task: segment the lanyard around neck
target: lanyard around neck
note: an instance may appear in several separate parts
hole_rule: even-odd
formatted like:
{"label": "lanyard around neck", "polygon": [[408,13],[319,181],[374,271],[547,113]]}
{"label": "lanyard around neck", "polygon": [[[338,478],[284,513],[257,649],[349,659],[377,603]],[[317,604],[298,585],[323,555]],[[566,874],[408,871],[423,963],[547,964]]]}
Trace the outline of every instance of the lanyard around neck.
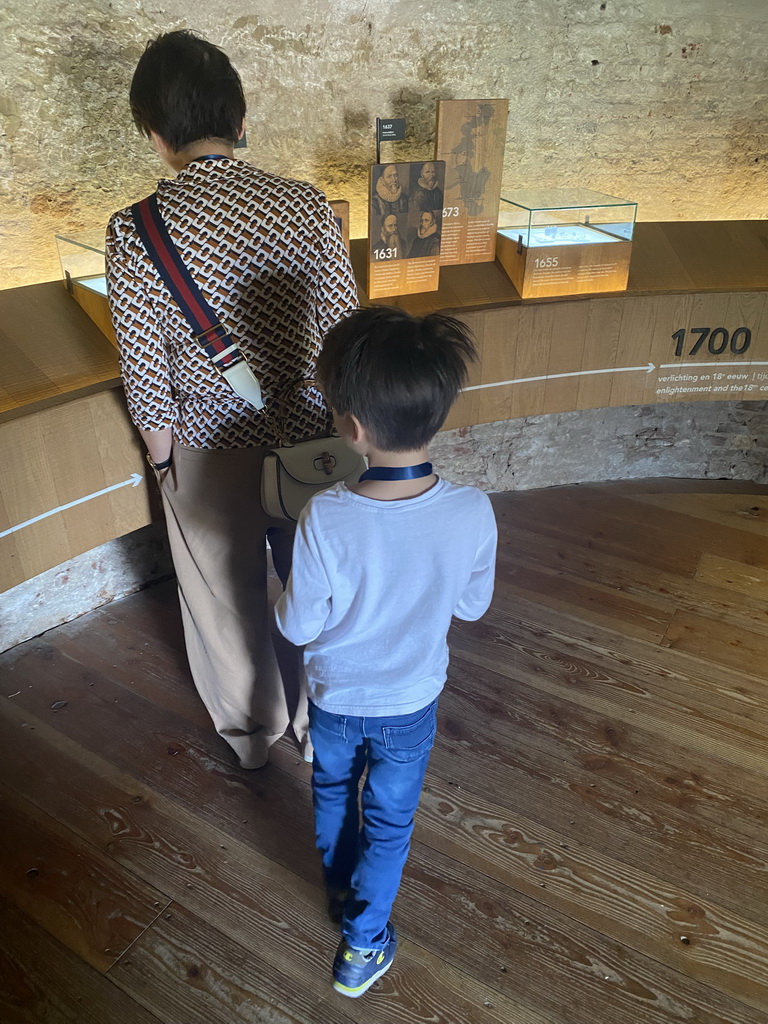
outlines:
{"label": "lanyard around neck", "polygon": [[365,471],[359,478],[359,482],[370,480],[398,481],[415,479],[431,475],[433,471],[432,463],[425,462],[418,465],[403,467],[372,467]]}
{"label": "lanyard around neck", "polygon": [[209,154],[207,155],[203,155],[196,157],[189,161],[185,167],[189,167],[193,163],[201,161],[228,160],[233,159],[223,154]]}

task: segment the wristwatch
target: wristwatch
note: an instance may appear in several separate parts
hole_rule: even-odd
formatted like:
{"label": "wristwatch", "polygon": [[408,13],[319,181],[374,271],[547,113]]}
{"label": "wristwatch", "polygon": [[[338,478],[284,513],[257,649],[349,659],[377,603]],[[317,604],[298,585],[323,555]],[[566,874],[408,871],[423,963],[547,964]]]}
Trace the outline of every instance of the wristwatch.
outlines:
{"label": "wristwatch", "polygon": [[154,462],[149,452],[147,452],[146,457],[148,464],[156,471],[161,471],[169,468],[173,460],[171,455],[165,460],[158,463]]}

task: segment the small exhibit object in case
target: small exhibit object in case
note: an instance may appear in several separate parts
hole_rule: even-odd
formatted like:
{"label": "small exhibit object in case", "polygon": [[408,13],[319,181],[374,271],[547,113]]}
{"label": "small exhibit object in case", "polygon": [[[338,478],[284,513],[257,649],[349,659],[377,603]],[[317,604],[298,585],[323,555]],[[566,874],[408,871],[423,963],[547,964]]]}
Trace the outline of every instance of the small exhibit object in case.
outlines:
{"label": "small exhibit object in case", "polygon": [[496,255],[523,299],[625,290],[627,284],[637,204],[588,189],[526,189],[501,194]]}
{"label": "small exhibit object in case", "polygon": [[502,179],[509,101],[505,99],[486,100],[439,100],[437,107],[436,159],[446,161],[445,192],[441,197],[443,208],[443,222],[441,266],[494,261],[496,253],[496,230]]}
{"label": "small exhibit object in case", "polygon": [[445,177],[445,164],[439,161],[380,164],[371,167],[369,214],[368,295],[373,298],[411,294],[437,290],[439,283],[442,219],[442,199]]}
{"label": "small exhibit object in case", "polygon": [[107,297],[105,262],[105,238],[103,229],[74,235],[55,235],[65,285],[68,291],[112,344],[117,345],[110,314]]}

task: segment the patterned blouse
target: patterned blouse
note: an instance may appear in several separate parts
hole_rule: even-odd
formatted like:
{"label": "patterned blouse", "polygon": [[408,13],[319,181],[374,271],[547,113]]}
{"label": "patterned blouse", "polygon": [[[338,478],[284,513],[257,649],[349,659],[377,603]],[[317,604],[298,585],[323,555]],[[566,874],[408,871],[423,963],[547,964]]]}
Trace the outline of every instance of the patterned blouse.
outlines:
{"label": "patterned blouse", "polygon": [[191,329],[158,275],[137,234],[129,208],[112,215],[107,232],[107,276],[110,307],[120,350],[120,363],[130,414],[140,430],[172,428],[179,443],[190,448],[221,449],[276,444],[282,440],[272,418],[278,412],[277,397],[286,406],[279,422],[285,436],[296,442],[325,431],[330,421],[321,396],[312,386],[285,387],[312,375],[324,334],[347,312],[358,307],[356,284],[344,244],[331,209],[321,192],[311,185],[267,174],[238,159],[194,160],[172,180],[159,181],[158,206],[175,244],[201,291],[234,337],[261,384],[267,411],[257,412],[236,395],[193,338]]}

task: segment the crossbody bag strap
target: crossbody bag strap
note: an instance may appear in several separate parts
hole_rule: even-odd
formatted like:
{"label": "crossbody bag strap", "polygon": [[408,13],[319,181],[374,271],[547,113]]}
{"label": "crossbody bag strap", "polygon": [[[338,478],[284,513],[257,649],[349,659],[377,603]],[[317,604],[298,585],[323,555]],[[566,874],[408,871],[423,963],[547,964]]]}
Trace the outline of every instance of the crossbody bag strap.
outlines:
{"label": "crossbody bag strap", "polygon": [[157,195],[154,194],[131,207],[132,216],[138,233],[146,252],[189,324],[195,339],[212,362],[225,378],[232,390],[257,410],[265,408],[260,385],[238,345],[205,298],[192,277],[169,233],[158,206]]}

